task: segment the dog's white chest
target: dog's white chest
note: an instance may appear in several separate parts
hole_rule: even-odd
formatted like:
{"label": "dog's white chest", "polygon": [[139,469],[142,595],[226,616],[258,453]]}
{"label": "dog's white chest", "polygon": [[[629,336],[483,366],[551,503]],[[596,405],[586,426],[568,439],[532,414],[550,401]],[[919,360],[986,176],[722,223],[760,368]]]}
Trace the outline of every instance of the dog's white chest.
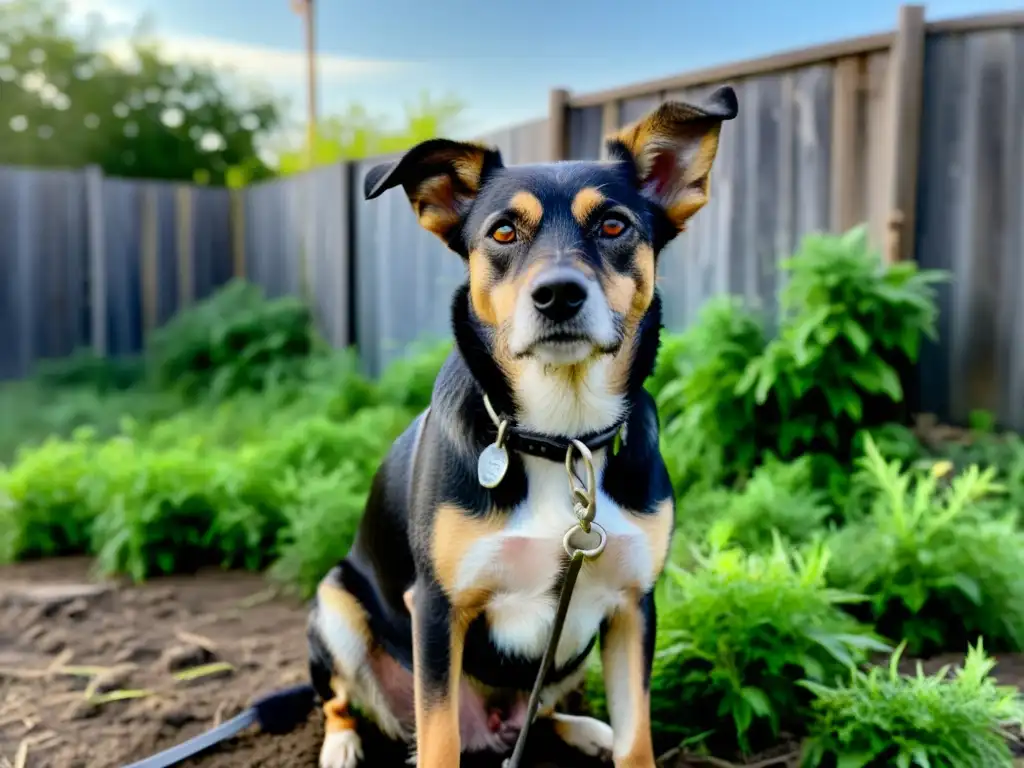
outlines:
{"label": "dog's white chest", "polygon": [[[563,536],[576,523],[563,464],[531,457],[525,457],[529,486],[528,498],[512,512],[508,525],[501,531],[477,541],[462,564],[460,581],[479,584],[482,577],[497,587],[485,610],[493,642],[505,652],[530,658],[539,657],[546,646],[556,612],[558,597],[556,589],[564,566]],[[606,495],[598,493],[595,521],[607,531],[607,544],[601,556],[584,563],[575,586],[555,660],[556,665],[566,663],[583,650],[598,631],[602,620],[611,614],[633,588],[647,588],[654,577],[650,546],[642,529]]]}

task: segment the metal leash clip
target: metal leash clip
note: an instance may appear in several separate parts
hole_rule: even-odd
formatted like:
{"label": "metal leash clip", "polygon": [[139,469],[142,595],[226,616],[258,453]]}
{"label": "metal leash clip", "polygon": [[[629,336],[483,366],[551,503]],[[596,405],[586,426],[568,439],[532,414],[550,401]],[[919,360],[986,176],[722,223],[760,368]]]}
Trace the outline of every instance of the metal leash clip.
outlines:
{"label": "metal leash clip", "polygon": [[[608,540],[604,528],[594,521],[596,514],[596,474],[590,449],[579,440],[573,438],[567,451],[565,463],[573,506],[578,522],[567,531],[563,539],[563,545],[571,560],[578,555],[586,559],[594,559],[602,553]],[[585,469],[586,481],[581,483],[573,467],[575,451],[579,453]]]}

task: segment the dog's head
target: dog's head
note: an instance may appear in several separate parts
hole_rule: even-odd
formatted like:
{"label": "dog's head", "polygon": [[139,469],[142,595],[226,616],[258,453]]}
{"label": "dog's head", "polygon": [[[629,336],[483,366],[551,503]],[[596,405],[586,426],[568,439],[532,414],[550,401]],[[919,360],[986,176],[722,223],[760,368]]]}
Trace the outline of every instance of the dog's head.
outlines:
{"label": "dog's head", "polygon": [[625,354],[655,296],[655,267],[658,252],[708,200],[710,175],[722,122],[737,116],[736,94],[728,87],[715,91],[703,107],[671,101],[608,139],[609,160],[504,167],[498,151],[478,144],[436,139],[419,144],[394,163],[374,167],[365,178],[365,194],[368,199],[401,184],[422,226],[442,239],[468,262],[470,304],[473,317],[483,326],[495,357],[506,370],[529,358],[548,366],[576,366],[603,356]]}

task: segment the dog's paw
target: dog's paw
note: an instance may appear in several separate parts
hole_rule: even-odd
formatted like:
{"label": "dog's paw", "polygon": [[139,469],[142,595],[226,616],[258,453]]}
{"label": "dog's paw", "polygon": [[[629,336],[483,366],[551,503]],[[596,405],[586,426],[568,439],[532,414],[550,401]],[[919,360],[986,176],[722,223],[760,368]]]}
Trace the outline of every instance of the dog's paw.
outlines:
{"label": "dog's paw", "polygon": [[555,714],[552,718],[555,733],[569,746],[586,755],[607,762],[611,762],[613,747],[613,731],[609,725],[599,720],[590,717]]}
{"label": "dog's paw", "polygon": [[356,730],[340,730],[327,733],[323,743],[320,755],[320,768],[355,768],[362,759],[363,755],[361,740]]}

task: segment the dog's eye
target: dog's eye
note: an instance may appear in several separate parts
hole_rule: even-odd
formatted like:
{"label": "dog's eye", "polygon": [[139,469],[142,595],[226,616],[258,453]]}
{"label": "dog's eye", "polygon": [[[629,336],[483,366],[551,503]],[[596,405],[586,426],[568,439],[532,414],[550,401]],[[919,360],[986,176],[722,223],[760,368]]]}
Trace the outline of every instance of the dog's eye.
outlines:
{"label": "dog's eye", "polygon": [[491,236],[497,243],[506,244],[513,242],[516,238],[515,228],[508,224],[503,224],[492,230]]}
{"label": "dog's eye", "polygon": [[612,238],[620,236],[626,229],[627,225],[621,218],[615,217],[608,217],[601,222],[600,228],[600,232],[603,237]]}

